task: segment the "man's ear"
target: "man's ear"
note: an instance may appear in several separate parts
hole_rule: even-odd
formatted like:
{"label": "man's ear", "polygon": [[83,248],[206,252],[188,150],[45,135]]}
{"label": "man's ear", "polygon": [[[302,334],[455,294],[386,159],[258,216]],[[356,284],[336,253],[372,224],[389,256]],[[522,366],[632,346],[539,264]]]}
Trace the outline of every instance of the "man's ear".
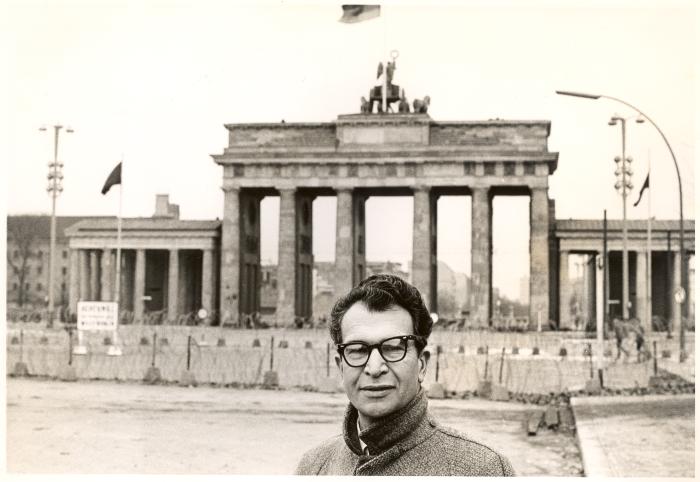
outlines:
{"label": "man's ear", "polygon": [[341,357],[338,353],[335,353],[334,358],[336,365],[342,377],[343,371],[343,365]]}
{"label": "man's ear", "polygon": [[423,349],[419,357],[419,362],[420,366],[419,370],[418,379],[419,383],[422,383],[427,373],[427,370],[430,357],[430,353],[427,349]]}

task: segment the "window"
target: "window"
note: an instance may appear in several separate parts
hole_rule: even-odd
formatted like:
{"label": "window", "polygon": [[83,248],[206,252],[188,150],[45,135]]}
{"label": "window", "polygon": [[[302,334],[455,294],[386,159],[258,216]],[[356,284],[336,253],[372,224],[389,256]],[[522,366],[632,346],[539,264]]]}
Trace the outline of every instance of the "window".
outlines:
{"label": "window", "polygon": [[495,171],[495,165],[492,163],[485,163],[484,166],[484,174],[487,175],[494,175]]}
{"label": "window", "polygon": [[525,163],[524,168],[524,174],[527,175],[534,175],[535,173],[535,167],[534,163]]}
{"label": "window", "polygon": [[67,259],[68,257],[68,252],[67,250],[63,250],[62,253],[62,257],[63,259]]}
{"label": "window", "polygon": [[42,250],[38,250],[37,252],[37,256],[38,258],[42,258],[43,254],[43,251]]}
{"label": "window", "polygon": [[66,291],[66,284],[64,281],[61,285],[61,289],[62,291]]}
{"label": "window", "polygon": [[17,283],[13,283],[13,289],[15,292],[18,288],[18,284]]}
{"label": "window", "polygon": [[17,250],[15,250],[13,254],[13,256],[15,259],[19,258],[19,251]]}
{"label": "window", "polygon": [[30,289],[30,283],[27,282],[25,285],[25,291],[29,291]]}
{"label": "window", "polygon": [[37,275],[41,275],[43,270],[42,266],[38,266],[37,269]]}
{"label": "window", "polygon": [[515,175],[515,163],[513,162],[504,162],[504,175],[508,176],[512,176]]}
{"label": "window", "polygon": [[43,288],[41,283],[37,283],[36,288],[37,291],[42,291],[42,287]]}
{"label": "window", "polygon": [[67,269],[66,267],[62,267],[61,272],[62,270],[62,275],[65,276],[67,275]]}

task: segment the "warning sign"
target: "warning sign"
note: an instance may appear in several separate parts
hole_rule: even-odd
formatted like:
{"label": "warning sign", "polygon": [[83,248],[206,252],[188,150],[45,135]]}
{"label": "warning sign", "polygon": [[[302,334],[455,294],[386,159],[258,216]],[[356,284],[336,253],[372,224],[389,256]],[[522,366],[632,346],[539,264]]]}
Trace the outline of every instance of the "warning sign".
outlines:
{"label": "warning sign", "polygon": [[118,322],[118,304],[115,302],[78,302],[77,307],[77,326],[78,330],[116,330]]}

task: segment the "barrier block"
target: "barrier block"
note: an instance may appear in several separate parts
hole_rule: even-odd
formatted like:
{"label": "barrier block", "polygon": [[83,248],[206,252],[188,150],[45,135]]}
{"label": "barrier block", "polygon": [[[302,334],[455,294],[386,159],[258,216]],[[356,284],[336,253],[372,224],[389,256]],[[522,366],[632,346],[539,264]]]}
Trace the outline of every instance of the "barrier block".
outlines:
{"label": "barrier block", "polygon": [[147,337],[143,336],[140,339],[139,345],[144,346],[148,346],[150,343]]}
{"label": "barrier block", "polygon": [[261,343],[259,339],[257,338],[253,340],[252,347],[260,347],[261,345]]}
{"label": "barrier block", "polygon": [[559,356],[564,357],[568,356],[567,355],[567,349],[565,347],[561,347],[559,351]]}
{"label": "barrier block", "polygon": [[307,349],[311,349],[313,348],[312,343],[311,341],[306,341],[305,344],[305,348]]}
{"label": "barrier block", "polygon": [[593,378],[586,381],[584,389],[585,392],[590,395],[599,395],[602,390],[600,382],[597,378]]}
{"label": "barrier block", "polygon": [[152,366],[148,368],[144,376],[143,381],[145,383],[153,385],[161,381],[162,379],[160,369]]}
{"label": "barrier block", "polygon": [[107,336],[103,338],[103,345],[106,346],[110,346],[113,344],[112,341],[111,337]]}
{"label": "barrier block", "polygon": [[464,354],[465,352],[465,347],[462,345],[460,345],[458,349],[458,353],[460,354]]}
{"label": "barrier block", "polygon": [[649,377],[648,387],[653,388],[661,388],[666,386],[666,382],[664,381],[663,377],[659,376],[655,376],[653,375]]}
{"label": "barrier block", "polygon": [[263,388],[274,388],[279,386],[279,376],[277,372],[273,370],[265,372],[263,379]]}
{"label": "barrier block", "polygon": [[15,363],[12,375],[16,377],[24,377],[29,376],[29,373],[27,365],[23,362],[18,362],[16,363]]}
{"label": "barrier block", "polygon": [[164,337],[160,339],[160,343],[161,347],[170,345],[169,344],[169,342],[167,338]]}
{"label": "barrier block", "polygon": [[225,338],[218,338],[217,343],[217,347],[222,347],[226,346],[226,342]]}
{"label": "barrier block", "polygon": [[612,357],[613,353],[612,349],[608,348],[607,347],[604,351],[604,357]]}
{"label": "barrier block", "polygon": [[485,350],[484,347],[480,346],[477,349],[477,354],[480,355],[485,354]]}
{"label": "barrier block", "polygon": [[428,398],[439,399],[445,399],[445,390],[441,383],[435,381],[429,388],[427,394]]}
{"label": "barrier block", "polygon": [[287,340],[281,340],[279,343],[278,347],[281,348],[288,348],[289,345]]}
{"label": "barrier block", "polygon": [[183,370],[180,377],[179,385],[183,387],[187,387],[191,386],[195,387],[197,386],[197,382],[193,372],[188,370]]}
{"label": "barrier block", "polygon": [[544,413],[541,409],[528,416],[526,424],[527,428],[527,432],[528,436],[535,436],[537,433],[541,423],[542,423],[544,417]]}
{"label": "barrier block", "polygon": [[17,336],[13,336],[10,343],[12,345],[18,345],[20,342],[19,338]]}
{"label": "barrier block", "polygon": [[663,349],[661,353],[662,354],[662,358],[671,358],[671,350],[667,349]]}
{"label": "barrier block", "polygon": [[540,354],[540,350],[539,347],[534,347],[532,350],[532,355],[538,355]]}
{"label": "barrier block", "polygon": [[513,347],[512,350],[512,354],[514,355],[518,355],[519,353],[519,348],[517,347]]}
{"label": "barrier block", "polygon": [[481,380],[478,385],[477,392],[479,397],[484,398],[490,398],[492,389],[492,382],[488,380]]}
{"label": "barrier block", "polygon": [[64,365],[61,369],[59,375],[59,380],[67,382],[73,382],[77,381],[77,377],[75,369],[72,365]]}
{"label": "barrier block", "polygon": [[554,429],[558,427],[559,423],[559,414],[556,406],[551,405],[545,410],[544,421],[547,428]]}
{"label": "barrier block", "polygon": [[492,387],[490,399],[494,401],[508,401],[510,398],[509,392],[505,386],[500,384],[497,384]]}
{"label": "barrier block", "polygon": [[559,422],[562,427],[571,428],[575,426],[575,420],[573,416],[573,413],[569,407],[565,406],[558,407],[558,412]]}
{"label": "barrier block", "polygon": [[44,336],[41,336],[39,343],[42,345],[48,345],[48,337]]}

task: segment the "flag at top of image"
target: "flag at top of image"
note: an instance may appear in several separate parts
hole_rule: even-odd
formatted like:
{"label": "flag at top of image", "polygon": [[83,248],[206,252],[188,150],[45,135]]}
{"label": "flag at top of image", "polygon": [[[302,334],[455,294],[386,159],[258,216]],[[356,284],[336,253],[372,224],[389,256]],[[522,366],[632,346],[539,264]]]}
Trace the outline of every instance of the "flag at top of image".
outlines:
{"label": "flag at top of image", "polygon": [[342,5],[343,14],[339,21],[343,23],[356,23],[378,17],[380,14],[380,5]]}
{"label": "flag at top of image", "polygon": [[106,180],[101,192],[103,195],[107,193],[113,185],[121,184],[121,169],[122,163],[120,162],[111,172]]}

